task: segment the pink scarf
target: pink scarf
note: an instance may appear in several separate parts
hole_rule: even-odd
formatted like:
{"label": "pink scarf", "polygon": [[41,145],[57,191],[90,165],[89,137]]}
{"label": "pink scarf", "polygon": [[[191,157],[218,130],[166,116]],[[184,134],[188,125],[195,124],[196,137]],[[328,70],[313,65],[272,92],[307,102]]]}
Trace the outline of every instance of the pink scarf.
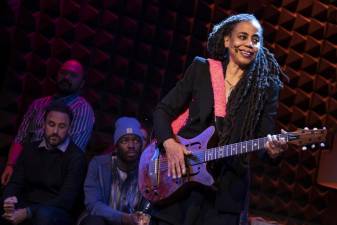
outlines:
{"label": "pink scarf", "polygon": [[[221,61],[219,61],[212,59],[208,59],[212,85],[214,102],[214,112],[215,116],[220,117],[225,117],[226,113],[226,100],[225,83],[223,69]],[[174,134],[177,134],[179,131],[185,124],[189,116],[189,111],[188,109],[184,112],[173,121],[171,125]]]}

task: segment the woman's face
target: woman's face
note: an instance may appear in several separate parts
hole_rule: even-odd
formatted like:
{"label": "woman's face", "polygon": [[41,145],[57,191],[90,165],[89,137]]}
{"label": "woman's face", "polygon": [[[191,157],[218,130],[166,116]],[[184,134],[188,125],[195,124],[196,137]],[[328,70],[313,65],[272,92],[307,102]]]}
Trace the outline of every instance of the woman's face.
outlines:
{"label": "woman's face", "polygon": [[261,42],[262,38],[261,37],[262,29],[260,25],[257,21],[245,21],[239,23],[235,25],[233,29],[229,35],[224,37],[224,45],[228,50],[230,63],[231,61],[241,67],[245,67],[251,63],[255,59],[258,52],[261,46]]}

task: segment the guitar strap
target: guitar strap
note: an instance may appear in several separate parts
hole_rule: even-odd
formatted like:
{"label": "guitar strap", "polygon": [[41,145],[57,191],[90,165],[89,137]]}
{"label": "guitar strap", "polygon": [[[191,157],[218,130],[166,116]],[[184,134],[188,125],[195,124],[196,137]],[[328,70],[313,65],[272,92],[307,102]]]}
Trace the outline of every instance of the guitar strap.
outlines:
{"label": "guitar strap", "polygon": [[[222,62],[220,61],[208,58],[209,68],[214,100],[214,108],[215,124],[218,131],[222,126],[222,121],[226,114],[226,98],[224,74],[222,64]],[[172,129],[174,134],[177,134],[179,131],[185,124],[189,116],[189,111],[188,109],[175,119],[171,124]]]}

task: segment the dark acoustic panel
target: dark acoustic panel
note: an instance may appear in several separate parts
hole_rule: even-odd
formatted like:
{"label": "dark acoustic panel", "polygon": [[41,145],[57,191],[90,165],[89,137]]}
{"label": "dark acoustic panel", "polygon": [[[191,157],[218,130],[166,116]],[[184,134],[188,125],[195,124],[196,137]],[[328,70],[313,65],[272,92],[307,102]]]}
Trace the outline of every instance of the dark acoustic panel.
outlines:
{"label": "dark acoustic panel", "polygon": [[[8,63],[3,81],[0,98],[0,124],[1,154],[5,157],[23,114],[33,99],[55,93],[55,78],[60,65],[69,58],[76,58],[82,62],[87,72],[87,82],[82,94],[93,106],[96,117],[96,123],[88,151],[89,156],[112,150],[113,123],[121,115],[138,116],[147,127],[151,126],[153,110],[162,97],[174,86],[194,57],[198,55],[208,57],[206,48],[208,35],[214,24],[235,13],[242,12],[254,13],[261,22],[264,29],[265,44],[275,55],[288,77],[281,92],[277,120],[277,129],[293,130],[307,126],[311,128],[325,126],[337,130],[337,9],[335,0],[270,0],[244,1],[184,0],[165,1],[151,0],[147,1],[137,0],[124,1],[120,0],[23,0],[16,10],[8,8],[7,14],[13,14],[13,22],[4,23],[4,30],[10,39]],[[252,157],[252,176],[250,212],[267,217],[286,225],[336,225],[337,196],[336,191],[318,185],[316,180],[319,164],[320,150],[301,151],[301,147],[289,146],[278,165],[261,161],[256,157]]]}

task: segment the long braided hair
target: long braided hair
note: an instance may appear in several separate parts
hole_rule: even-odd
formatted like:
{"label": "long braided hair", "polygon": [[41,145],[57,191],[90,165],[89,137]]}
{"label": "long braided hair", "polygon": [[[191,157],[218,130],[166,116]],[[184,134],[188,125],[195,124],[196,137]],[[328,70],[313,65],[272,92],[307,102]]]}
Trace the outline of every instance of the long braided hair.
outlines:
{"label": "long braided hair", "polygon": [[[261,44],[261,46],[257,54],[255,59],[246,69],[245,73],[232,92],[227,103],[226,114],[223,131],[219,131],[220,145],[228,144],[233,127],[235,116],[242,105],[243,100],[247,100],[248,106],[247,110],[243,119],[240,123],[243,127],[241,130],[240,141],[254,138],[255,133],[264,105],[266,102],[266,93],[269,86],[273,84],[282,87],[282,83],[278,76],[283,73],[273,54]],[[211,57],[224,63],[228,60],[228,49],[225,48],[224,43],[224,37],[230,35],[236,24],[247,21],[255,21],[259,23],[254,15],[248,14],[238,14],[229,17],[216,25],[214,27],[208,38],[208,43],[207,47]],[[263,43],[262,37],[260,36],[261,43]],[[261,36],[262,36],[262,27],[261,29]]]}

